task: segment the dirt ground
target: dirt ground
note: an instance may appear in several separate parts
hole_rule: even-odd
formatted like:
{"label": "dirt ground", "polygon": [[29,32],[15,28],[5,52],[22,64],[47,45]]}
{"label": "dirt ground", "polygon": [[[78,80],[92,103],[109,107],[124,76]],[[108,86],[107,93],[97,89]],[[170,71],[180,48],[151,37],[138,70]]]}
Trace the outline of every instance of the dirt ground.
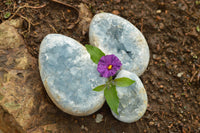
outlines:
{"label": "dirt ground", "polygon": [[[104,116],[104,121],[98,124],[94,122],[91,124],[95,117],[95,115],[84,117],[69,116],[64,113],[59,113],[64,117],[68,117],[68,121],[75,127],[83,125],[86,127],[80,131],[94,133],[98,132],[113,133],[141,133],[146,132],[150,133],[163,132],[175,133],[173,132],[192,133],[200,132],[200,44],[200,0],[112,0],[65,0],[61,1],[55,0],[3,0],[0,3],[0,24],[8,19],[21,17],[24,21],[23,26],[19,31],[25,41],[29,52],[33,57],[38,58],[39,47],[42,40],[48,33],[59,33],[73,38],[84,44],[89,44],[88,33],[89,21],[83,21],[87,17],[89,18],[98,13],[103,12],[108,12],[116,14],[128,20],[140,30],[144,34],[149,46],[151,56],[149,66],[141,78],[146,89],[148,97],[148,108],[142,119],[132,124],[128,124],[117,121],[112,115],[106,103],[98,112]],[[85,4],[89,11],[80,11],[81,7],[81,3]],[[9,129],[16,126],[12,122],[12,125],[7,124]],[[4,114],[2,119],[5,119],[9,116]],[[90,12],[92,16],[85,13]],[[6,123],[10,123],[8,119]]]}

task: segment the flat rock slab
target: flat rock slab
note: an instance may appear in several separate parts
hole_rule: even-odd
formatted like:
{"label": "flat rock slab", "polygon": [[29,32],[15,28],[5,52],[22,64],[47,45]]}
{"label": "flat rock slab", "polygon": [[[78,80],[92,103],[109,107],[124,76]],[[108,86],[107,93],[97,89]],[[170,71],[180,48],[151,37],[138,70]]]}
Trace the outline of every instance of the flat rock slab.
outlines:
{"label": "flat rock slab", "polygon": [[82,116],[89,115],[101,108],[105,101],[104,97],[103,92],[96,92],[92,90],[94,88],[99,85],[104,84],[106,79],[99,76],[99,74],[97,70],[97,66],[91,61],[90,56],[86,50],[86,48],[78,42],[71,38],[63,35],[57,34],[48,34],[43,40],[40,47],[39,58],[39,65],[41,77],[46,90],[48,94],[54,103],[63,111],[69,114],[78,116]]}
{"label": "flat rock slab", "polygon": [[123,122],[130,123],[134,122],[140,119],[144,114],[146,110],[147,106],[147,95],[143,85],[141,81],[137,75],[131,72],[129,72],[125,70],[121,70],[117,76],[116,78],[127,77],[131,79],[136,81],[135,83],[128,87],[116,87],[119,99],[119,107],[118,109],[119,115],[118,115],[113,112],[112,113],[116,119],[117,119]]}
{"label": "flat rock slab", "polygon": [[149,49],[147,43],[144,37],[140,31],[133,25],[128,21],[118,16],[108,13],[101,13],[96,15],[95,15],[90,25],[89,34],[90,44],[95,46],[99,48],[104,52],[107,54],[113,54],[117,56],[122,62],[123,66],[122,65],[123,69],[136,73],[139,77],[145,70],[149,62],[149,56],[150,58]]}
{"label": "flat rock slab", "polygon": [[[77,133],[83,131],[81,130],[80,121],[82,121],[91,131],[95,124],[95,120],[90,117],[84,118],[84,121],[81,120],[81,117],[77,117],[64,113],[53,104],[49,97],[48,97],[40,77],[40,74],[38,68],[38,59],[34,58],[29,54],[23,39],[18,33],[16,29],[12,26],[2,23],[0,26],[0,40],[4,40],[0,42],[0,132],[2,131],[5,133],[37,133],[58,132],[67,133],[72,132]],[[78,119],[78,122],[73,122]]]}
{"label": "flat rock slab", "polygon": [[[32,58],[27,49],[26,48],[23,38],[18,34],[17,29],[9,24],[5,23],[0,24],[0,110],[3,109],[9,115],[8,119],[12,122],[8,127],[13,127],[8,129],[6,125],[2,125],[5,121],[0,117],[0,130],[7,132],[22,132],[35,126],[33,123],[37,123],[35,121],[36,116],[38,119],[40,118],[35,115],[39,114],[36,108],[40,106],[44,105],[44,101],[41,105],[39,101],[46,99],[40,95],[43,89],[38,75],[37,77],[37,72],[33,71],[33,68],[36,68],[36,59]],[[45,106],[48,106],[46,101]]]}

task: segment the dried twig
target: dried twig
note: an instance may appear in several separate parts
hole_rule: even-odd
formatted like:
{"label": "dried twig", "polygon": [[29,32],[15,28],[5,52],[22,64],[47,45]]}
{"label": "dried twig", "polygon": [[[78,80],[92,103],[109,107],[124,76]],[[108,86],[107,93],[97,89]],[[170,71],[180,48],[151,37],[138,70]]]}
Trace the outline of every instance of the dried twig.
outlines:
{"label": "dried twig", "polygon": [[[140,28],[141,32],[143,32],[143,20],[145,19],[141,18],[141,30]],[[143,15],[143,10],[142,12],[142,17]]]}
{"label": "dried twig", "polygon": [[22,18],[28,22],[28,34],[30,31],[31,25],[35,26],[35,25],[39,24],[37,23],[35,24],[30,21],[32,20],[29,20],[29,19],[25,17],[20,14],[17,14],[18,16]]}
{"label": "dried twig", "polygon": [[45,7],[47,4],[46,3],[40,6],[34,7],[35,6],[30,6],[27,4],[23,5],[25,6],[20,6],[15,12],[9,19],[10,20],[15,16],[17,15],[24,19],[28,22],[28,34],[30,31],[31,25],[35,25],[30,21],[32,20],[29,20],[29,19],[25,17],[20,14],[16,14],[18,13],[20,9],[25,8],[30,8],[37,9]]}
{"label": "dried twig", "polygon": [[37,7],[31,6],[30,6],[26,4],[24,6],[20,6],[15,12],[9,19],[10,20],[18,13],[20,9],[25,8],[30,8],[37,9],[42,8],[46,6],[46,3],[42,5]]}
{"label": "dried twig", "polygon": [[182,43],[182,46],[184,46],[187,39],[186,38],[185,36]]}
{"label": "dried twig", "polygon": [[197,75],[197,83],[199,83],[200,77],[200,70]]}
{"label": "dried twig", "polygon": [[198,71],[195,71],[190,80],[190,82],[192,82],[194,78]]}
{"label": "dried twig", "polygon": [[53,30],[55,33],[58,33],[54,26],[50,24],[49,25]]}
{"label": "dried twig", "polygon": [[143,32],[143,18],[141,18],[141,32]]}
{"label": "dried twig", "polygon": [[28,32],[29,34],[30,30],[32,22],[27,18],[19,14],[16,14],[19,16],[24,19],[28,22]]}
{"label": "dried twig", "polygon": [[43,5],[35,7],[33,6],[28,6],[30,5],[24,6],[28,8],[39,9],[44,7],[48,4],[44,3]]}
{"label": "dried twig", "polygon": [[150,117],[149,119],[153,119],[152,118],[156,113],[157,112],[153,112],[153,113]]}
{"label": "dried twig", "polygon": [[10,20],[15,16],[20,9],[24,8],[24,6],[20,6],[15,12],[9,19]]}
{"label": "dried twig", "polygon": [[54,2],[64,5],[73,9],[76,10],[76,11],[78,14],[77,20],[73,23],[76,24],[80,21],[80,13],[78,9],[71,5],[60,1],[58,0],[52,0],[50,1]]}
{"label": "dried twig", "polygon": [[66,20],[65,15],[65,14],[62,9],[62,14],[64,19]]}
{"label": "dried twig", "polygon": [[50,0],[57,3],[62,4],[69,7],[74,9],[78,11],[76,8],[69,4],[62,2],[58,0]]}

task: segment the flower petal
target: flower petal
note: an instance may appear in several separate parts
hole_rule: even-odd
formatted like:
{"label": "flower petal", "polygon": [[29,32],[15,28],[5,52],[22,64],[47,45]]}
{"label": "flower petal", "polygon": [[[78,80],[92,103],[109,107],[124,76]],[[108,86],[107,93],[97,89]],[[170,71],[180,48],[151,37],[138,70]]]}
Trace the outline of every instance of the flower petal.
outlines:
{"label": "flower petal", "polygon": [[103,74],[102,76],[107,78],[110,77],[109,71],[106,70]]}
{"label": "flower petal", "polygon": [[[98,71],[101,75],[102,76],[107,78],[111,76],[114,76],[119,69],[120,69],[122,65],[120,60],[114,55],[105,55],[107,56],[102,56],[100,60],[99,61],[97,69]],[[112,69],[108,69],[109,64],[110,65],[112,65]]]}

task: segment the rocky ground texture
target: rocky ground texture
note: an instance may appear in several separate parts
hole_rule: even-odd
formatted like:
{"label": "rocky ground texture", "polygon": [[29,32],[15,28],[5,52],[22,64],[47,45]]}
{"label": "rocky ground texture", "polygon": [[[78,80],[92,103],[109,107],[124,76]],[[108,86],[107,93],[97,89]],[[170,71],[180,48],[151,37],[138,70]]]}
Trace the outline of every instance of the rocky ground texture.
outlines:
{"label": "rocky ground texture", "polygon": [[[200,0],[170,0],[166,1],[162,0],[108,0],[103,2],[98,0],[59,0],[35,0],[31,1],[25,0],[4,0],[0,4],[0,132],[32,132],[68,132],[81,133],[88,132],[113,133],[146,132],[150,133],[161,132],[192,132],[200,132],[200,123],[199,119],[200,107],[200,9]],[[144,34],[150,49],[150,62],[147,69],[144,74],[140,77],[147,92],[148,98],[148,107],[146,112],[140,120],[132,124],[128,124],[120,122],[113,117],[108,106],[105,103],[102,109],[92,115],[85,117],[77,117],[66,114],[57,108],[49,98],[42,84],[39,73],[38,64],[38,56],[40,44],[43,38],[50,33],[59,33],[73,38],[84,44],[89,44],[88,34],[90,21],[94,15],[101,12],[108,12],[116,14],[128,20],[133,24]]]}

